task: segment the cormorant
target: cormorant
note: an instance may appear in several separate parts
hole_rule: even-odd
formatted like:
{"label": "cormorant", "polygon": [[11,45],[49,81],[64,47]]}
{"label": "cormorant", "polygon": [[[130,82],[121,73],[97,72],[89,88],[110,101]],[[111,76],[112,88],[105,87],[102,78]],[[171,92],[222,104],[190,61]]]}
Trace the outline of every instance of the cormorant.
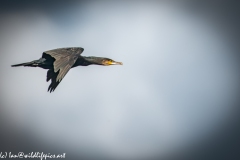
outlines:
{"label": "cormorant", "polygon": [[12,67],[23,66],[35,67],[39,67],[44,69],[48,69],[47,74],[47,83],[51,78],[51,83],[48,88],[48,91],[53,92],[67,73],[71,68],[79,66],[86,66],[94,64],[97,65],[102,65],[106,66],[110,65],[114,65],[119,64],[117,65],[122,65],[122,62],[117,62],[111,59],[102,57],[92,57],[94,56],[89,57],[81,56],[81,54],[84,50],[83,48],[79,47],[72,47],[70,48],[60,48],[47,51],[43,52],[42,56],[40,59],[25,63],[18,64],[12,65]]}

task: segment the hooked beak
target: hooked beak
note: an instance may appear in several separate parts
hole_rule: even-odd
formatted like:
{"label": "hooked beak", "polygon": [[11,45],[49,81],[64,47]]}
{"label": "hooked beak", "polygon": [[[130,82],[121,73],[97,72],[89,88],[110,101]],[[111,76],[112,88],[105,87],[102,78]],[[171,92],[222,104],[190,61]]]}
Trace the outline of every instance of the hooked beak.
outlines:
{"label": "hooked beak", "polygon": [[121,62],[112,62],[112,65],[123,65],[123,63]]}

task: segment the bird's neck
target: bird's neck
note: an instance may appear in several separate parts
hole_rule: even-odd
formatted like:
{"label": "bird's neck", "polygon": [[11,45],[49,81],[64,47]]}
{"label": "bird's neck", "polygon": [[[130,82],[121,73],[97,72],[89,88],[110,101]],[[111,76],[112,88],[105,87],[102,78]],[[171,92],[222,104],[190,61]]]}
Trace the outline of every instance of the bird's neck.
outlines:
{"label": "bird's neck", "polygon": [[102,58],[101,57],[97,57],[92,56],[88,57],[84,57],[84,58],[88,63],[89,61],[89,65],[93,64],[98,65],[102,65]]}

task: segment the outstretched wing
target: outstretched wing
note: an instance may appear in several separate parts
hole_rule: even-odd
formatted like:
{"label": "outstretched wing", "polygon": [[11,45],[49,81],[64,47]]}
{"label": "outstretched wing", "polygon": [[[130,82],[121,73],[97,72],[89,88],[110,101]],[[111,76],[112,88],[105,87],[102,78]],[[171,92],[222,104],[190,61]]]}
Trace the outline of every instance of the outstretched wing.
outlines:
{"label": "outstretched wing", "polygon": [[45,54],[47,54],[54,58],[55,60],[53,63],[53,69],[48,70],[47,77],[47,81],[49,81],[51,79],[52,82],[47,90],[51,92],[55,90],[55,89],[64,77],[74,64],[78,58],[81,53],[83,52],[83,48],[59,48],[61,49],[57,49],[44,52],[43,57],[44,59]]}
{"label": "outstretched wing", "polygon": [[55,59],[60,59],[58,58],[69,56],[73,54],[76,55],[80,55],[84,50],[83,48],[79,47],[73,47],[69,48],[60,48],[47,51],[43,52],[42,58],[48,58],[48,54],[49,55]]}
{"label": "outstretched wing", "polygon": [[60,72],[55,73],[53,69],[49,69],[47,73],[47,83],[51,78],[51,83],[48,88],[48,91],[50,91],[50,93],[54,91],[59,84],[61,82],[57,82],[56,80],[57,76],[59,73]]}

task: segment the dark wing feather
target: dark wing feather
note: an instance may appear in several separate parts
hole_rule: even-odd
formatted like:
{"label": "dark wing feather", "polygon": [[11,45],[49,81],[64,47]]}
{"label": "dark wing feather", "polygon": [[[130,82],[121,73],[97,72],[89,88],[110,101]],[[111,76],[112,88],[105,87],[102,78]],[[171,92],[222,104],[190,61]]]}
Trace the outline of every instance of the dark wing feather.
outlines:
{"label": "dark wing feather", "polygon": [[53,69],[49,69],[47,73],[47,81],[46,79],[47,82],[51,79],[55,77],[57,77],[58,73],[59,72],[55,73]]}
{"label": "dark wing feather", "polygon": [[56,79],[56,78],[59,73],[60,72],[55,73],[53,69],[49,69],[47,73],[47,80],[48,82],[51,78],[51,83],[48,88],[48,91],[50,91],[50,93],[54,91],[59,84],[61,82],[57,82]]}
{"label": "dark wing feather", "polygon": [[55,60],[53,64],[53,69],[48,70],[47,77],[47,81],[51,80],[52,81],[48,89],[50,92],[54,91],[55,89],[64,77],[74,64],[78,58],[81,53],[83,52],[83,48],[59,48],[61,49],[57,49],[44,52],[43,57],[44,59],[45,54],[47,54],[54,58]]}
{"label": "dark wing feather", "polygon": [[[55,58],[67,56],[73,54],[78,54],[78,55],[82,53],[84,50],[83,48],[79,47],[73,47],[69,48],[60,48],[47,51],[43,52],[44,53],[50,55],[54,58],[57,59]],[[43,53],[42,58],[45,58],[45,56]]]}
{"label": "dark wing feather", "polygon": [[76,61],[78,57],[75,55],[70,55],[72,56],[62,57],[60,59],[56,59],[53,65],[54,67],[54,71],[55,73],[59,71],[59,73],[56,79],[57,82],[60,82],[71,68]]}

